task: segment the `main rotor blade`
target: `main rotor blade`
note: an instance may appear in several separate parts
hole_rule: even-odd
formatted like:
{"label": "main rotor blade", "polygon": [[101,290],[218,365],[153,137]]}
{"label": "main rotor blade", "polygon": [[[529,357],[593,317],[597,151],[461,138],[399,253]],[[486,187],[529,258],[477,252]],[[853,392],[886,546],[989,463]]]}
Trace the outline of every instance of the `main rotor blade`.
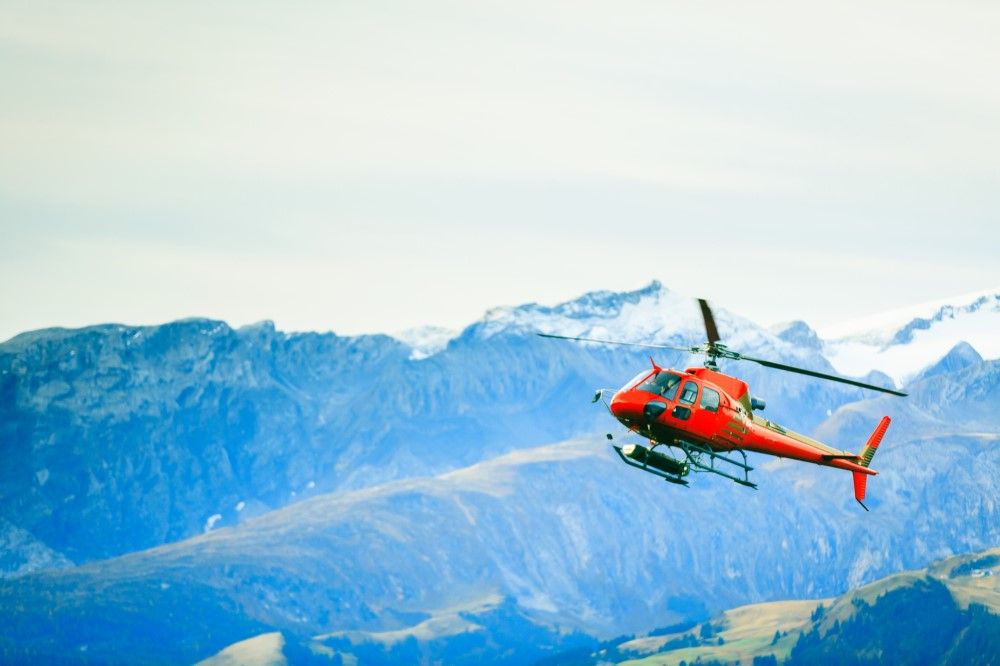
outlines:
{"label": "main rotor blade", "polygon": [[907,393],[862,382],[838,376],[800,368],[753,357],[743,355],[739,355],[737,360],[742,360],[751,361],[767,367],[834,381],[886,393],[904,397],[908,395]]}
{"label": "main rotor blade", "polygon": [[713,314],[706,300],[704,299],[698,299],[705,326],[708,341],[712,346],[722,338],[720,338]]}
{"label": "main rotor blade", "polygon": [[680,347],[665,345],[660,345],[607,340],[549,334],[541,333],[537,333],[538,336],[549,338],[600,343],[618,345],[657,349],[663,349],[679,351],[691,353],[703,353],[702,350],[696,347]]}

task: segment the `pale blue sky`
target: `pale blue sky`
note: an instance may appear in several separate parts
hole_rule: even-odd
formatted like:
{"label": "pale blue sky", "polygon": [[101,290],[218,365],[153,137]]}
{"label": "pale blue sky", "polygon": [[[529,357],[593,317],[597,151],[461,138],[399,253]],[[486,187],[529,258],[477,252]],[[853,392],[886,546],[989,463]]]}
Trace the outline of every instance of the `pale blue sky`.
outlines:
{"label": "pale blue sky", "polygon": [[564,300],[594,288],[633,289],[654,279],[766,323],[799,317],[820,324],[1000,284],[1000,8],[988,2],[705,3],[315,2],[0,2],[0,340],[30,328],[103,322],[151,323],[195,315],[223,318],[236,325],[269,318],[287,330],[392,331],[427,323],[460,328],[494,305]]}

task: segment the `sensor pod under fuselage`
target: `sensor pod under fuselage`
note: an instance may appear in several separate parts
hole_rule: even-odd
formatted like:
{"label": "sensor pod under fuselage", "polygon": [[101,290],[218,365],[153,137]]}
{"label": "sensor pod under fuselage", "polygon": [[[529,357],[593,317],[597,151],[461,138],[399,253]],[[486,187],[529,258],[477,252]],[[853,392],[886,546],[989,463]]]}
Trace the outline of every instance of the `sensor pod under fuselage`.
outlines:
{"label": "sensor pod under fuselage", "polygon": [[680,461],[658,452],[636,444],[629,444],[622,447],[622,453],[631,459],[662,471],[668,474],[680,477],[685,475],[689,472],[689,467],[687,463]]}

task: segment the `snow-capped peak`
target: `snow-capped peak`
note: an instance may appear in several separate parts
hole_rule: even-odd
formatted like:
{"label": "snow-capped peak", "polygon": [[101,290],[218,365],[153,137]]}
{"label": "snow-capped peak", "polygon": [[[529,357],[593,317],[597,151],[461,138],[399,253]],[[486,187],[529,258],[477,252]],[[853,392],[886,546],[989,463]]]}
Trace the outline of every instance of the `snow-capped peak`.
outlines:
{"label": "snow-capped peak", "polygon": [[628,292],[594,291],[573,300],[550,306],[533,303],[519,306],[491,309],[476,327],[478,336],[490,337],[504,331],[539,332],[560,335],[589,337],[630,342],[653,342],[695,344],[703,341],[704,331],[697,305],[693,299],[670,290],[657,281],[652,281],[648,286]]}
{"label": "snow-capped peak", "polygon": [[885,344],[891,342],[898,331],[916,320],[924,319],[931,320],[950,310],[964,310],[975,311],[991,305],[995,311],[1000,297],[1000,287],[965,293],[950,297],[892,309],[879,313],[823,326],[816,327],[820,336],[827,340],[853,339]]}
{"label": "snow-capped peak", "polygon": [[966,342],[986,359],[1000,358],[1000,288],[903,308],[823,329],[825,340],[824,353],[837,370],[845,374],[861,375],[873,369],[884,371],[899,383],[911,378],[928,365],[941,358],[959,343]]}
{"label": "snow-capped peak", "polygon": [[[593,291],[573,300],[551,306],[532,304],[490,310],[483,319],[469,329],[469,333],[478,337],[486,338],[505,333],[523,334],[540,333],[625,342],[689,346],[699,345],[706,341],[705,325],[695,297],[669,289],[654,280],[643,288],[627,292]],[[723,342],[735,350],[775,356],[807,358],[816,351],[785,342],[751,321],[714,305],[713,312]]]}
{"label": "snow-capped peak", "polygon": [[414,360],[421,360],[434,355],[445,349],[450,341],[457,336],[458,332],[444,327],[428,325],[409,329],[392,334],[392,337],[409,346],[412,350],[409,359]]}

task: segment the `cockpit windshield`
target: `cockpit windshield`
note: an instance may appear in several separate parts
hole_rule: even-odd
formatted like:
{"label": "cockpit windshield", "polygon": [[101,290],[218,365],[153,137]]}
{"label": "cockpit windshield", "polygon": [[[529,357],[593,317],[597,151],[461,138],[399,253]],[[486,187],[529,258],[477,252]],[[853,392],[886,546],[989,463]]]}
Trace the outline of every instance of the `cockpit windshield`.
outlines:
{"label": "cockpit windshield", "polygon": [[619,391],[625,391],[633,388],[643,380],[648,377],[652,374],[651,370],[647,369],[638,374],[630,380],[625,384],[623,386]]}
{"label": "cockpit windshield", "polygon": [[675,398],[679,384],[682,378],[678,375],[670,372],[661,371],[651,376],[635,388],[639,390],[657,394],[662,396],[668,400],[672,400]]}

